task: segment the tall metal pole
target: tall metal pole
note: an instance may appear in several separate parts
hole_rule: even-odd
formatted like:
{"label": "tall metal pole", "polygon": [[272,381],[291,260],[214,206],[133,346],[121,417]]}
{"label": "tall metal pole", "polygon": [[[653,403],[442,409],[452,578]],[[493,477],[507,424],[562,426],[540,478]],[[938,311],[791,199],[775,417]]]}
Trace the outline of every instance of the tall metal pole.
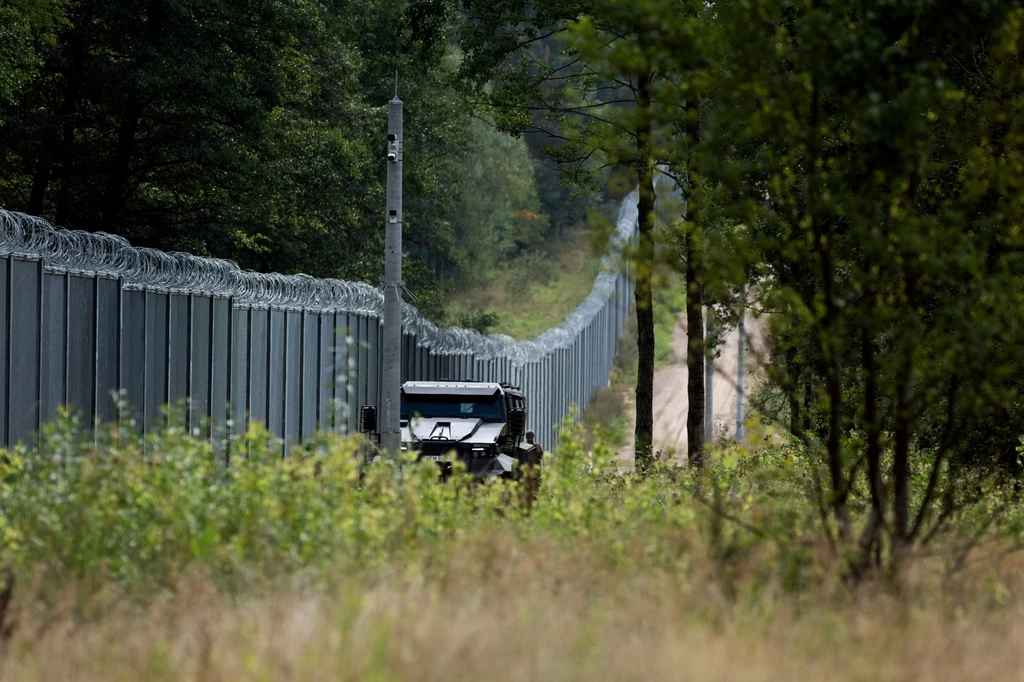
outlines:
{"label": "tall metal pole", "polygon": [[746,289],[745,284],[741,288],[740,308],[738,322],[738,339],[737,388],[737,403],[736,442],[741,445],[744,441],[744,363],[745,341],[745,317]]}
{"label": "tall metal pole", "polygon": [[402,331],[401,326],[401,293],[404,287],[402,280],[402,231],[403,103],[397,96],[397,80],[396,76],[396,97],[388,103],[386,211],[385,274],[383,316],[383,349],[382,386],[380,392],[379,430],[383,452],[394,455],[399,452],[401,443],[400,414],[401,350]]}

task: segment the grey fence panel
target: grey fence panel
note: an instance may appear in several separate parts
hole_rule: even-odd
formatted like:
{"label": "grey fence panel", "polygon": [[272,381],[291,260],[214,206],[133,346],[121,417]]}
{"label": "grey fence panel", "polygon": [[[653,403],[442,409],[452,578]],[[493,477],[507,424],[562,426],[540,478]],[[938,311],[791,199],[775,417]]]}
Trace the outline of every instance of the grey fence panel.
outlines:
{"label": "grey fence panel", "polygon": [[415,371],[413,374],[413,380],[427,380],[429,375],[428,367],[429,365],[429,351],[426,345],[421,345],[417,347],[417,361]]}
{"label": "grey fence panel", "polygon": [[355,394],[353,390],[353,382],[356,360],[351,332],[352,324],[352,316],[345,313],[338,313],[335,318],[336,340],[336,365],[334,395],[335,424],[341,426],[340,430],[345,433],[350,433],[357,429],[355,411],[351,407],[355,401]]}
{"label": "grey fence panel", "polygon": [[356,355],[355,372],[353,379],[354,383],[352,394],[356,399],[355,405],[350,410],[353,427],[356,425],[357,415],[360,406],[367,404],[368,392],[368,322],[367,318],[361,315],[357,315],[354,320],[350,320],[350,324],[353,330],[353,351]]}
{"label": "grey fence panel", "polygon": [[168,402],[177,409],[179,405],[183,408],[185,400],[189,397],[190,385],[191,325],[191,305],[190,296],[174,293],[169,295],[168,308]]}
{"label": "grey fence panel", "polygon": [[[97,278],[69,274],[68,287],[68,336],[66,397],[67,403],[74,407],[86,423],[92,423],[95,413],[95,398],[94,394],[96,363],[96,296]],[[5,281],[0,276],[0,282]]]}
{"label": "grey fence panel", "polygon": [[302,313],[297,311],[290,311],[285,313],[285,366],[284,389],[284,420],[283,434],[286,448],[299,442],[300,426],[301,422],[300,415],[302,383],[301,365],[302,349]]}
{"label": "grey fence panel", "polygon": [[[209,296],[193,295],[191,299],[191,343],[190,366],[190,398],[189,425],[193,432],[202,427],[203,422],[207,423],[210,416],[210,390],[212,343],[212,300]],[[209,432],[204,429],[204,434]]]}
{"label": "grey fence panel", "polygon": [[269,314],[270,318],[269,344],[268,391],[267,425],[270,430],[280,436],[284,436],[285,390],[285,382],[287,342],[286,336],[287,330],[286,311],[271,310]]}
{"label": "grey fence panel", "polygon": [[[381,348],[381,337],[379,320],[372,318],[368,318],[366,332],[367,364],[368,370],[366,374],[367,382],[367,392],[364,404],[378,405],[378,389],[380,380],[381,362],[382,355]],[[379,409],[379,414],[383,414],[383,409]]]}
{"label": "grey fence panel", "polygon": [[544,357],[541,364],[540,377],[540,385],[539,389],[541,393],[539,400],[541,407],[541,416],[543,420],[539,425],[540,429],[537,434],[542,439],[542,446],[549,448],[553,445],[551,434],[552,421],[551,416],[552,411],[551,406],[551,370],[553,358],[549,355]]}
{"label": "grey fence panel", "polygon": [[116,406],[112,395],[121,387],[120,367],[121,339],[120,335],[122,291],[119,281],[108,278],[98,278],[96,282],[96,385],[94,395],[97,419],[103,422],[111,422],[116,416]]}
{"label": "grey fence panel", "polygon": [[250,314],[250,350],[249,377],[249,397],[248,408],[250,420],[254,422],[259,422],[269,428],[268,411],[270,379],[270,314],[268,310],[262,309],[253,309]]}
{"label": "grey fence panel", "polygon": [[232,433],[237,434],[244,433],[247,428],[249,399],[250,353],[250,310],[246,309],[234,308],[231,312],[230,367],[230,418],[232,422]]}
{"label": "grey fence panel", "polygon": [[[11,257],[0,258],[0,301],[3,305],[3,309],[0,315],[0,358],[4,358],[0,365],[0,387],[8,387],[10,342],[9,327],[12,300],[10,279],[11,275]],[[11,442],[8,431],[8,417],[10,393],[9,388],[0,392],[0,436],[6,445]]]}
{"label": "grey fence panel", "polygon": [[168,404],[168,372],[169,368],[168,345],[169,297],[166,293],[146,292],[146,341],[145,394],[143,402],[144,414],[144,426],[146,431],[150,431],[160,413],[161,407]]}
{"label": "grey fence panel", "polygon": [[406,331],[404,331],[401,338],[402,349],[401,354],[401,380],[403,383],[410,380],[413,357],[415,346],[415,341],[414,336]]}
{"label": "grey fence panel", "polygon": [[210,361],[210,407],[211,427],[219,445],[226,435],[225,426],[229,415],[228,410],[231,376],[232,324],[231,303],[228,299],[217,297],[212,301],[212,335]]}
{"label": "grey fence panel", "polygon": [[128,414],[124,416],[140,422],[144,410],[145,378],[146,293],[141,290],[127,290],[122,293],[121,319],[120,370],[120,388],[126,392]]}
{"label": "grey fence panel", "polygon": [[39,384],[40,390],[40,418],[43,424],[57,418],[59,406],[66,403],[65,384],[67,355],[66,350],[67,326],[67,276],[62,273],[44,272],[42,281]]}
{"label": "grey fence panel", "polygon": [[10,389],[8,403],[9,444],[27,440],[38,427],[39,390],[38,377],[40,357],[39,351],[41,263],[37,261],[14,258],[11,264],[10,309],[10,335],[7,362]]}
{"label": "grey fence panel", "polygon": [[318,318],[318,331],[319,341],[316,366],[312,369],[317,377],[317,398],[316,429],[323,431],[329,431],[334,429],[334,415],[332,406],[334,397],[335,371],[335,365],[337,357],[335,326],[335,314],[320,314]]}
{"label": "grey fence panel", "polygon": [[316,433],[319,407],[318,402],[319,389],[318,378],[320,336],[319,330],[318,316],[311,313],[304,313],[302,320],[301,375],[301,385],[299,415],[299,441],[311,438]]}
{"label": "grey fence panel", "polygon": [[557,358],[555,354],[551,354],[546,357],[546,393],[544,397],[546,412],[545,428],[548,434],[548,442],[553,448],[555,441],[555,435],[554,428],[558,420],[556,416],[558,410],[557,403],[558,399],[557,392]]}

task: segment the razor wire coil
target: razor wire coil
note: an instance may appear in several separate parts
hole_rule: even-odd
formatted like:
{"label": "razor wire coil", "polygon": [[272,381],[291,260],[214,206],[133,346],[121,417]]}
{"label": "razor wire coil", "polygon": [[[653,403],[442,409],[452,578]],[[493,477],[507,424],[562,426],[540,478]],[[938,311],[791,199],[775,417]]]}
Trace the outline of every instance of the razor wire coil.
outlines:
{"label": "razor wire coil", "polygon": [[[93,233],[56,227],[41,218],[0,208],[0,254],[40,259],[46,269],[119,278],[125,288],[233,299],[235,307],[308,311],[315,313],[339,312],[381,319],[384,292],[366,283],[316,278],[303,274],[287,275],[243,270],[233,261],[133,246],[123,237],[102,232]],[[624,247],[635,237],[637,221],[636,190],[624,201],[589,296],[557,326],[528,341],[518,341],[501,334],[484,335],[476,331],[454,327],[440,327],[424,317],[412,304],[402,301],[403,332],[416,336],[418,345],[442,353],[469,353],[482,360],[506,358],[516,366],[538,361],[558,349],[569,347],[615,294]]]}

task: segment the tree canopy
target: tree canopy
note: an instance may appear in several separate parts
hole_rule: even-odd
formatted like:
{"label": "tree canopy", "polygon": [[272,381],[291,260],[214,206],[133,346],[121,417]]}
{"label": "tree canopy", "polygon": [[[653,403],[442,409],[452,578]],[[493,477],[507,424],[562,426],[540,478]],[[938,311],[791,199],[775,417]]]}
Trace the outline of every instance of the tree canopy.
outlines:
{"label": "tree canopy", "polygon": [[459,164],[462,158],[464,117],[442,84],[448,5],[430,0],[387,3],[179,0],[20,2],[3,3],[0,12],[17,19],[0,26],[0,205],[48,217],[65,227],[121,233],[137,244],[233,258],[250,268],[378,280],[384,167],[378,160],[384,128],[383,106],[395,93],[395,74],[407,107],[409,170],[407,177],[408,243],[426,252],[453,257],[452,223],[459,199]]}

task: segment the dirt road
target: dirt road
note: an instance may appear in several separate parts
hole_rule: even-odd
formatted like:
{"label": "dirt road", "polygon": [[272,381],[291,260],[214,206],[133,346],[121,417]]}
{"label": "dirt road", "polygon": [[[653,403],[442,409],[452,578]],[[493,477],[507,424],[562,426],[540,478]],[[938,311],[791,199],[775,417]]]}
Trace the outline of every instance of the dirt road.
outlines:
{"label": "dirt road", "polygon": [[[662,451],[663,456],[685,457],[687,438],[687,368],[685,362],[687,343],[685,317],[679,316],[671,343],[674,358],[671,364],[656,371],[654,379],[654,452]],[[738,332],[734,328],[726,338],[720,353],[714,364],[715,373],[712,388],[714,412],[715,437],[733,437],[736,429],[738,349]],[[757,367],[764,352],[764,320],[748,315],[746,319],[745,386],[748,391],[758,379]],[[629,432],[630,440],[619,452],[620,460],[628,466],[632,464],[633,450],[632,435],[635,415],[632,404],[633,395],[627,397],[631,414]]]}

